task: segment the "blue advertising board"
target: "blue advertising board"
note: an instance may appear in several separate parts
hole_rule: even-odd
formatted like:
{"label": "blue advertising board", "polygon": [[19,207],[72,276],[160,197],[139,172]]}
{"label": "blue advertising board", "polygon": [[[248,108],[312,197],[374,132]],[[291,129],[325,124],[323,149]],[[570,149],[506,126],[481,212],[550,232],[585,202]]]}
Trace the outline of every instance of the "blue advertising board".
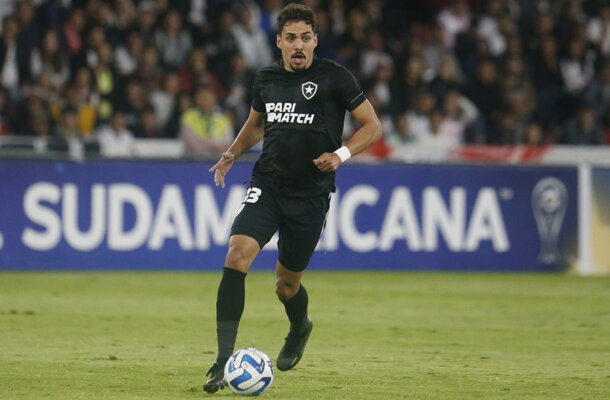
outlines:
{"label": "blue advertising board", "polygon": [[[537,271],[560,271],[577,257],[577,173],[575,168],[454,165],[410,165],[398,164],[368,165],[347,163],[337,173],[337,190],[333,196],[325,230],[310,264],[310,269]],[[252,163],[237,163],[229,173],[225,189],[214,187],[212,175],[207,172],[213,163],[149,161],[90,161],[82,163],[67,161],[0,161],[0,270],[69,270],[144,269],[217,270],[223,267],[232,220],[245,196]],[[275,237],[256,259],[253,269],[274,269],[277,256]]]}

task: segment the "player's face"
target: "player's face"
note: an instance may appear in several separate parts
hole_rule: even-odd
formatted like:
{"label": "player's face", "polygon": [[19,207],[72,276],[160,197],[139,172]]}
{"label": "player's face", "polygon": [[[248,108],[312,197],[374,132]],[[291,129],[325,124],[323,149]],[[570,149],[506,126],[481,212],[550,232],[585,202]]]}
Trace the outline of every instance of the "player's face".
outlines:
{"label": "player's face", "polygon": [[293,72],[307,69],[312,63],[314,50],[317,45],[317,37],[314,33],[311,26],[303,21],[289,21],[284,26],[282,31],[277,37],[277,47],[281,50],[283,62],[286,69]]}

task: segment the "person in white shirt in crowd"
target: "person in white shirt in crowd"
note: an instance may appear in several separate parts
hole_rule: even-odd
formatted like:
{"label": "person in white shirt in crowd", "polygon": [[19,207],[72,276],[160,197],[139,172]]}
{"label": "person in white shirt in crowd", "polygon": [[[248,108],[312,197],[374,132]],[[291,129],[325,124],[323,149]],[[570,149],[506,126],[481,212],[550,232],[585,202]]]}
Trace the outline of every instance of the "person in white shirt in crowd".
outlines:
{"label": "person in white shirt in crowd", "polygon": [[238,12],[237,22],[232,28],[232,33],[239,50],[243,57],[249,69],[256,69],[270,64],[273,60],[273,54],[267,36],[263,30],[255,24],[250,5],[244,5]]}
{"label": "person in white shirt in crowd", "polygon": [[134,135],[126,127],[126,119],[124,113],[118,109],[112,115],[109,124],[101,127],[97,132],[97,137],[99,142],[101,155],[105,157],[130,157],[134,155],[134,146],[135,142]]}
{"label": "person in white shirt in crowd", "polygon": [[420,138],[429,134],[430,128],[430,117],[435,108],[435,97],[430,93],[423,91],[417,94],[415,102],[415,108],[407,111],[406,115],[410,129],[412,135],[417,142],[420,142]]}

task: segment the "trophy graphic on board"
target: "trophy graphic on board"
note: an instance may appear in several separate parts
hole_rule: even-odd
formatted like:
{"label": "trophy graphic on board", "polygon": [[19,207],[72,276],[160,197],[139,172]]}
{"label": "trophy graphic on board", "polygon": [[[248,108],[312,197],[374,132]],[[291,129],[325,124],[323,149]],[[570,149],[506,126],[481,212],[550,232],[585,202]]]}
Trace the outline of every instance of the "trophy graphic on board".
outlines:
{"label": "trophy graphic on board", "polygon": [[538,261],[544,264],[552,264],[558,262],[561,258],[558,246],[558,239],[567,207],[568,200],[566,187],[559,179],[552,177],[546,177],[539,181],[535,186],[532,192],[532,208],[541,240],[541,247]]}

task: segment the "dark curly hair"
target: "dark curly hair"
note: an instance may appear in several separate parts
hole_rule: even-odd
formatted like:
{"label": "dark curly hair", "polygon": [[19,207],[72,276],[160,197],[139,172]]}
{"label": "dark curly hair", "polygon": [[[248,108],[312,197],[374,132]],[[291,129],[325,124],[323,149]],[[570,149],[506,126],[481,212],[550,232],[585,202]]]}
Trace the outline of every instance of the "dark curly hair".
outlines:
{"label": "dark curly hair", "polygon": [[305,5],[297,4],[292,3],[286,6],[281,10],[277,18],[278,32],[280,35],[286,23],[292,21],[303,21],[312,27],[312,31],[315,32],[316,25],[316,21],[315,14],[311,8]]}

